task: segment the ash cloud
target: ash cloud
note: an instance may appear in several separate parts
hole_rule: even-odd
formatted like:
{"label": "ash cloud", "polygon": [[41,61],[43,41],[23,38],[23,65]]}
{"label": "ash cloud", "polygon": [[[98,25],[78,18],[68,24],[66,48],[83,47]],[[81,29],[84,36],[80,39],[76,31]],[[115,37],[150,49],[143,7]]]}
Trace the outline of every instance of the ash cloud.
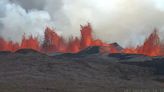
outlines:
{"label": "ash cloud", "polygon": [[140,44],[144,41],[145,37],[149,35],[153,30],[154,28],[158,28],[162,38],[164,35],[164,9],[162,0],[75,0],[19,0],[0,0],[0,35],[10,40],[20,41],[21,35],[25,33],[30,34],[39,35],[37,34],[43,35],[43,32],[46,26],[50,26],[51,27],[56,28],[57,31],[63,35],[68,36],[72,35],[79,36],[80,25],[86,24],[89,21],[92,25],[94,30],[94,34],[96,38],[102,39],[106,42],[117,42],[124,46],[134,46]]}
{"label": "ash cloud", "polygon": [[10,2],[12,2],[22,6],[22,8],[27,9],[25,10],[35,9],[39,10],[43,10],[45,6],[46,0],[10,0]]}
{"label": "ash cloud", "polygon": [[45,29],[46,25],[50,25],[54,23],[51,23],[51,18],[48,12],[43,10],[32,9],[27,11],[20,5],[7,0],[2,0],[0,1],[1,15],[0,20],[0,24],[2,24],[2,26],[0,26],[0,35],[4,38],[8,40],[12,40],[15,41],[20,42],[23,34],[26,33],[27,35],[31,35],[32,34],[36,36],[39,35],[43,35],[43,30]]}
{"label": "ash cloud", "polygon": [[162,38],[163,34],[164,17],[164,11],[160,8],[158,8],[155,2],[155,0],[93,0],[87,1],[89,0],[83,0],[75,2],[75,0],[73,3],[73,0],[69,0],[66,5],[67,9],[65,10],[70,12],[66,12],[71,21],[72,26],[77,26],[80,24],[85,23],[85,21],[89,21],[92,23],[96,36],[102,39],[107,42],[117,42],[124,46],[128,46],[132,45],[133,46],[139,44],[140,44],[144,41],[145,37],[153,31],[155,27],[159,29]]}

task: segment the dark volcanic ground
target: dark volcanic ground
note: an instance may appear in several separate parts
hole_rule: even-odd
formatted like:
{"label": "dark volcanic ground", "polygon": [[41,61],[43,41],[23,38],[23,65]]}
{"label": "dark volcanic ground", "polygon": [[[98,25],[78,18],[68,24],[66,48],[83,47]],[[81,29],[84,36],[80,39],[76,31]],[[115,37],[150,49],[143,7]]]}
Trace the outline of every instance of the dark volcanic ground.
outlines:
{"label": "dark volcanic ground", "polygon": [[0,52],[0,92],[125,92],[122,90],[129,88],[144,88],[148,89],[157,88],[164,88],[164,57],[149,57],[142,55],[138,55],[118,54],[102,55],[104,56],[99,55],[96,49],[89,50],[76,54],[55,54],[47,55],[41,54],[35,51],[29,50],[20,50],[15,53],[5,52]]}

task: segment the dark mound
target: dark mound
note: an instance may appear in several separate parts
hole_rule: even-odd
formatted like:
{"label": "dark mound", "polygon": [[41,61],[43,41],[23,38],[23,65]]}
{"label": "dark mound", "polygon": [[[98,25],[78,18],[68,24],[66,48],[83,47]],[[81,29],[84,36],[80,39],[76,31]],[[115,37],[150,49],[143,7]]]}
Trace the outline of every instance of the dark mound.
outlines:
{"label": "dark mound", "polygon": [[[71,57],[76,58],[89,56],[97,54],[101,54],[100,53],[101,48],[105,48],[102,46],[91,46],[89,47],[88,47],[84,49],[77,53],[66,53],[59,55],[55,55],[58,57]],[[121,51],[123,49],[120,45],[116,43],[112,43],[111,46],[112,44],[112,48],[114,48],[119,51]],[[109,48],[108,45],[107,48]],[[108,51],[107,54],[109,53]]]}
{"label": "dark mound", "polygon": [[13,53],[10,51],[0,51],[0,55],[5,55]]}
{"label": "dark mound", "polygon": [[147,57],[145,55],[139,54],[132,54],[118,53],[114,53],[107,55],[110,57],[114,57],[118,59],[124,60],[125,59],[129,59],[139,57]]}
{"label": "dark mound", "polygon": [[89,47],[79,52],[78,54],[94,54],[99,53],[100,46],[91,46],[93,47]]}
{"label": "dark mound", "polygon": [[123,50],[123,46],[122,48],[118,43],[112,43],[112,45],[111,43],[112,47],[119,51]]}
{"label": "dark mound", "polygon": [[100,47],[98,46],[94,46],[86,48],[81,51],[77,53],[66,53],[59,55],[55,56],[58,57],[67,57],[78,58],[88,56],[95,54],[98,54],[99,52]]}
{"label": "dark mound", "polygon": [[14,53],[25,54],[33,54],[31,53],[36,54],[41,54],[41,53],[33,49],[20,49],[18,50]]}

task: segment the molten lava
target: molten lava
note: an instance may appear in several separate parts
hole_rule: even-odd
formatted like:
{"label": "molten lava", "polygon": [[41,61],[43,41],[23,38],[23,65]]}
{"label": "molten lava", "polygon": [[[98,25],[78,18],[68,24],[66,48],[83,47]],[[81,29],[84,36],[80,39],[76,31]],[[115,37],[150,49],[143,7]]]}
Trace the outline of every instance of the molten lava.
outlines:
{"label": "molten lava", "polygon": [[32,48],[32,49],[40,51],[40,44],[37,38],[35,36],[35,38],[32,36],[31,36],[28,38],[25,37],[25,34],[22,39],[22,41],[20,47],[20,48],[24,49],[25,48]]}
{"label": "molten lava", "polygon": [[124,49],[123,53],[129,53],[142,54],[150,56],[158,56],[162,55],[163,51],[162,53],[162,47],[164,46],[161,46],[160,39],[160,37],[158,35],[158,31],[155,29],[153,33],[150,34],[150,35],[145,41],[143,45],[139,46],[136,48],[128,48]]}
{"label": "molten lava", "polygon": [[164,56],[164,43],[163,45],[160,41],[160,37],[158,35],[158,31],[156,30],[152,33],[150,35],[145,41],[143,44],[143,45],[138,46],[135,48],[129,48],[119,49],[115,46],[117,46],[117,44],[113,45],[114,44],[108,44],[103,42],[99,39],[94,39],[94,37],[92,35],[92,28],[90,24],[89,24],[85,26],[81,26],[81,36],[80,38],[76,37],[71,37],[70,36],[69,41],[65,41],[63,37],[57,34],[53,29],[47,28],[46,29],[44,34],[44,38],[43,43],[40,43],[40,42],[37,37],[35,37],[31,36],[27,37],[24,35],[23,34],[22,40],[20,44],[12,42],[13,41],[7,41],[4,39],[0,37],[0,51],[11,51],[13,52],[19,49],[30,48],[41,52],[50,53],[56,52],[69,53],[76,53],[90,46],[100,46],[100,52],[101,54],[106,53],[121,53],[138,54],[142,54],[150,56]]}
{"label": "molten lava", "polygon": [[2,38],[0,38],[0,51],[14,51],[18,49],[19,49],[19,44],[18,43],[14,43],[11,41],[7,41]]}
{"label": "molten lava", "polygon": [[80,40],[78,37],[73,38],[72,36],[69,40],[69,42],[67,42],[60,36],[52,30],[53,29],[47,28],[45,31],[45,36],[43,46],[43,48],[42,48],[44,52],[61,52],[68,53],[66,52],[72,53],[76,53],[83,49],[88,47],[91,46],[102,46],[106,44],[104,43],[100,40],[99,39],[95,40],[93,39],[92,32],[92,28],[90,24],[89,24],[85,26],[81,26],[81,36]]}
{"label": "molten lava", "polygon": [[43,50],[46,52],[66,52],[65,43],[63,38],[61,37],[51,29],[49,28],[48,27],[45,31],[45,34],[43,46]]}

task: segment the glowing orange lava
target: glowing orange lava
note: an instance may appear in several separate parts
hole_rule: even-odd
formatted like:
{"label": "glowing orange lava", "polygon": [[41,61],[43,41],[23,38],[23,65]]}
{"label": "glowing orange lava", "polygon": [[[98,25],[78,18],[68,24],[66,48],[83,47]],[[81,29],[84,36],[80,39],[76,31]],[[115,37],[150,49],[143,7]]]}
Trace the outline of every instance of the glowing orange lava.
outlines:
{"label": "glowing orange lava", "polygon": [[11,51],[13,52],[19,49],[30,48],[41,52],[50,53],[56,52],[69,53],[76,53],[90,46],[100,46],[100,53],[119,53],[138,54],[142,54],[150,56],[164,56],[164,43],[163,45],[160,41],[160,38],[158,34],[158,31],[156,30],[150,34],[150,35],[145,41],[142,45],[138,46],[135,48],[127,48],[121,49],[121,50],[116,48],[115,45],[105,43],[99,39],[94,39],[94,37],[92,35],[92,28],[90,24],[83,26],[81,26],[81,27],[80,33],[81,31],[81,36],[80,38],[76,37],[71,37],[70,36],[69,41],[65,41],[63,37],[57,34],[54,30],[47,27],[44,34],[44,38],[43,43],[40,43],[40,42],[37,37],[29,36],[30,37],[25,37],[25,35],[23,35],[22,40],[20,44],[12,42],[13,41],[7,41],[1,37],[0,38],[0,51]]}
{"label": "glowing orange lava", "polygon": [[123,53],[129,53],[142,54],[150,56],[161,56],[163,52],[162,51],[162,47],[164,46],[161,46],[160,39],[160,37],[158,35],[158,31],[155,29],[153,33],[150,34],[150,35],[145,41],[143,45],[139,46],[136,48],[128,48],[124,49]]}

